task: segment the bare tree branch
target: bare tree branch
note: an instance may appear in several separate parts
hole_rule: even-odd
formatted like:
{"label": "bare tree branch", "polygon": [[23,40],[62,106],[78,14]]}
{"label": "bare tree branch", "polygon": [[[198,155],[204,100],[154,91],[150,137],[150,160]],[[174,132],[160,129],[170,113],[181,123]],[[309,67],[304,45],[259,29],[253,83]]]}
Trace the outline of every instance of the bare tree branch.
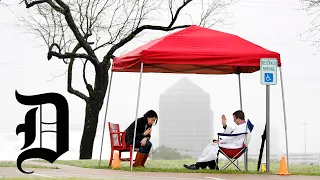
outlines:
{"label": "bare tree branch", "polygon": [[[173,25],[176,21],[181,10],[188,4],[193,0],[184,0],[182,5],[179,7],[178,8],[175,14],[171,20],[171,21],[167,27],[162,26],[146,25],[141,26],[137,28],[133,31],[127,37],[123,38],[120,42],[113,46],[111,48],[108,52],[105,57],[111,57],[114,53],[114,52],[125,44],[132,40],[133,38],[144,30],[153,30],[170,31],[176,29],[188,27],[191,25],[182,25],[173,27]],[[173,14],[172,11],[171,14]]]}
{"label": "bare tree branch", "polygon": [[169,9],[171,17],[171,19],[174,19],[173,6],[173,0],[169,0]]}
{"label": "bare tree branch", "polygon": [[61,54],[61,49],[57,43],[52,43],[49,48],[49,51],[47,55],[47,59],[50,60],[51,60],[51,59],[53,55],[53,50],[52,52],[53,47],[56,47],[59,51],[58,55],[59,54]]}
{"label": "bare tree branch", "polygon": [[184,25],[172,27],[168,26],[169,27],[158,26],[148,25],[144,25],[138,28],[130,34],[130,35],[123,39],[117,44],[112,47],[107,54],[107,56],[112,56],[115,51],[131,40],[138,34],[144,30],[154,30],[169,31],[181,28],[185,28],[191,26],[189,25]]}
{"label": "bare tree branch", "polygon": [[47,3],[48,1],[47,0],[43,0],[33,1],[29,3],[28,4],[27,0],[24,0],[26,7],[27,8],[29,8],[35,5],[37,5],[43,3]]}
{"label": "bare tree branch", "polygon": [[54,77],[52,79],[48,80],[45,81],[50,82],[52,81],[56,78],[60,77],[66,74],[67,74],[68,70],[65,71],[65,72],[59,75],[50,74]]}
{"label": "bare tree branch", "polygon": [[83,58],[89,60],[91,59],[91,56],[87,56],[89,55],[83,53],[81,54],[71,53],[67,53],[61,54],[57,52],[51,51],[49,51],[48,54],[49,58],[50,57],[54,56],[60,59],[64,59],[79,58]]}
{"label": "bare tree branch", "polygon": [[93,97],[93,93],[94,91],[92,85],[88,83],[86,78],[86,74],[85,69],[86,71],[86,65],[88,61],[87,59],[84,63],[83,70],[83,79],[87,89],[90,97]]}
{"label": "bare tree branch", "polygon": [[[316,47],[318,49],[320,46],[320,37],[316,37],[319,35],[320,29],[320,24],[319,20],[320,14],[320,0],[300,0],[300,3],[301,1],[303,8],[301,9],[306,10],[310,17],[311,16],[315,16],[311,22],[311,28],[305,32],[302,33],[301,36],[303,35],[307,35],[308,36],[305,40],[315,39],[312,43],[311,45]],[[318,54],[318,51],[317,52]]]}
{"label": "bare tree branch", "polygon": [[92,57],[89,59],[92,63],[94,66],[98,66],[99,63],[96,56],[94,52],[87,41],[85,39],[81,34],[74,21],[68,5],[67,5],[61,0],[55,0],[63,9],[64,7],[64,15],[67,22],[67,23],[74,34],[79,43],[88,54],[88,55]]}
{"label": "bare tree branch", "polygon": [[106,45],[114,43],[119,37],[122,32],[126,26],[127,26],[130,19],[129,19],[131,15],[134,11],[136,3],[134,5],[129,13],[129,14],[126,15],[126,19],[125,20],[122,24],[122,26],[118,28],[118,32],[113,36],[113,35],[110,31],[110,30],[112,27],[112,25],[116,25],[113,22],[113,21],[115,18],[117,12],[120,8],[120,7],[124,5],[121,5],[119,0],[116,8],[113,14],[111,20],[109,28],[108,26],[108,31],[110,38],[111,39],[107,42],[100,45],[93,50],[95,51],[101,48],[106,46]]}
{"label": "bare tree branch", "polygon": [[29,3],[28,4],[28,0],[24,0],[26,7],[27,8],[29,8],[35,5],[38,5],[44,3],[48,3],[52,8],[61,13],[65,12],[62,10],[64,9],[58,6],[53,2],[51,1],[53,0],[44,0],[32,1]]}
{"label": "bare tree branch", "polygon": [[[70,29],[73,33],[75,37],[78,41],[82,48],[86,51],[88,55],[86,58],[86,59],[90,60],[92,64],[96,67],[98,66],[99,62],[94,52],[89,44],[86,40],[84,36],[86,36],[86,34],[82,35],[81,34],[73,19],[69,6],[66,4],[61,0],[55,0],[55,2],[61,7],[59,7],[51,0],[45,0],[31,1],[29,4],[27,0],[24,0],[25,4],[26,4],[27,8],[29,8],[35,5],[39,5],[45,3],[49,4],[52,8],[64,15],[66,21]],[[73,56],[72,53],[67,55],[64,57],[68,58],[68,56]],[[45,18],[47,16],[43,15],[44,19]],[[58,54],[54,54],[58,57],[59,57]],[[53,20],[56,18],[52,18]],[[89,55],[90,57],[89,59],[88,57]]]}
{"label": "bare tree branch", "polygon": [[178,8],[171,22],[168,27],[172,27],[173,25],[176,21],[181,10],[188,4],[193,0],[184,0],[183,4]]}
{"label": "bare tree branch", "polygon": [[[67,86],[68,92],[75,95],[84,100],[87,104],[89,100],[89,97],[88,97],[84,94],[79,91],[72,88],[72,74],[73,64],[75,59],[76,58],[72,57],[70,58],[70,62],[68,66],[68,82]],[[79,44],[73,49],[72,53],[74,54],[81,48],[80,44]]]}
{"label": "bare tree branch", "polygon": [[320,0],[300,0],[300,1],[304,6],[305,4],[305,8],[308,9],[313,8],[320,5]]}

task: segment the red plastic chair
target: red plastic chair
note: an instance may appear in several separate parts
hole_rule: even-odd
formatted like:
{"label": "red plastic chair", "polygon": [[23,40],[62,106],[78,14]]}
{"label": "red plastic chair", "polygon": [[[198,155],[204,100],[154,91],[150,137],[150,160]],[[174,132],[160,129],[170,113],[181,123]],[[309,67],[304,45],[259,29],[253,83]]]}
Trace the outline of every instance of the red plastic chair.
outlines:
{"label": "red plastic chair", "polygon": [[[128,145],[127,147],[125,140],[126,132],[120,132],[120,128],[119,124],[115,124],[108,122],[110,137],[111,150],[111,154],[109,164],[110,167],[112,163],[114,151],[119,151],[119,155],[120,161],[130,161],[130,166],[131,166],[133,150],[132,145]],[[121,152],[130,152],[130,158],[121,158]],[[138,148],[135,148],[135,151],[138,151]]]}

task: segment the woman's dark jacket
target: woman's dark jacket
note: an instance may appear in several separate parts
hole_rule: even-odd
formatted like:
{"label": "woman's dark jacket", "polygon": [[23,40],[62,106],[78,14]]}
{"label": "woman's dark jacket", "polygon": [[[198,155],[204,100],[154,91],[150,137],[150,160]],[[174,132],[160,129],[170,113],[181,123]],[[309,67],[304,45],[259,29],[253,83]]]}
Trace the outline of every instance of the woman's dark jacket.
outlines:
{"label": "woman's dark jacket", "polygon": [[[147,119],[145,119],[142,117],[137,119],[137,125],[136,136],[136,140],[141,140],[145,137],[149,137],[147,138],[150,139],[150,134],[145,136],[142,134],[146,131],[145,130],[152,126],[147,124]],[[126,136],[125,140],[127,145],[133,144],[134,133],[135,121],[133,121],[130,125],[125,131],[126,132]]]}

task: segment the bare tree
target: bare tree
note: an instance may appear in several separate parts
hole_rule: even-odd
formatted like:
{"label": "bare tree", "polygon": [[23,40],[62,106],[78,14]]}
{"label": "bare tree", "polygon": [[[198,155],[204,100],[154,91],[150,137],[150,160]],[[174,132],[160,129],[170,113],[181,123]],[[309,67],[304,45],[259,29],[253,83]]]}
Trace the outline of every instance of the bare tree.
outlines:
{"label": "bare tree", "polygon": [[[302,9],[307,11],[308,14],[312,17],[314,17],[312,21],[311,20],[311,25],[312,27],[307,31],[302,34],[303,35],[307,34],[308,36],[307,40],[311,40],[312,44],[314,46],[319,50],[316,51],[319,51],[320,49],[320,37],[316,37],[319,35],[320,29],[320,24],[319,20],[320,14],[320,0],[300,0],[300,1],[302,4]],[[310,39],[314,39],[312,40]]]}
{"label": "bare tree", "polygon": [[[211,26],[222,21],[214,17],[231,3],[232,0],[24,0],[22,1],[28,9],[30,16],[24,18],[31,30],[42,38],[48,47],[47,59],[50,60],[54,57],[60,59],[68,66],[67,73],[67,86],[68,92],[84,100],[86,104],[84,128],[80,148],[80,159],[92,159],[92,150],[97,128],[98,118],[105,96],[109,78],[108,71],[111,65],[110,60],[115,57],[115,52],[138,35],[145,30],[169,31],[190,26],[193,22],[189,24],[182,23],[178,24],[178,17],[186,16],[192,19],[197,19],[198,24],[204,26]],[[83,69],[83,81],[87,90],[86,94],[75,89],[72,85],[73,64],[77,60],[83,60],[84,64]],[[86,75],[86,71],[88,63],[92,64],[95,72],[94,83],[90,84],[87,80]],[[193,6],[202,8],[198,17],[194,17],[191,12],[183,12],[188,6],[191,7],[193,3]],[[103,49],[105,53],[100,59],[97,55],[97,50]]]}
{"label": "bare tree", "polygon": [[0,0],[0,5],[2,6],[6,6],[6,4],[1,1],[3,0]]}

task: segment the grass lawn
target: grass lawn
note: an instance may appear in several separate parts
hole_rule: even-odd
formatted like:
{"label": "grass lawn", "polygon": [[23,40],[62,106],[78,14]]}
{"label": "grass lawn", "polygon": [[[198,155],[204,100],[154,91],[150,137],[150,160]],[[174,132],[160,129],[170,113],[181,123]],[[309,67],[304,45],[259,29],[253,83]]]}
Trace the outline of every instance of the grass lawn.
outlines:
{"label": "grass lawn", "polygon": [[[25,163],[23,163],[22,166],[22,168],[44,168],[55,169],[58,167],[50,166],[40,165]],[[0,161],[0,167],[17,167],[16,162],[12,161]]]}
{"label": "grass lawn", "polygon": [[[235,166],[230,166],[227,170],[223,171],[216,171],[208,169],[202,170],[189,170],[184,168],[182,164],[192,164],[196,161],[192,159],[184,159],[182,160],[148,160],[146,163],[146,168],[134,168],[133,171],[158,172],[169,172],[176,173],[174,172],[187,173],[217,173],[240,174],[268,174],[266,173],[256,172],[257,162],[249,162],[248,167],[248,172],[241,171],[236,170]],[[299,175],[320,176],[320,165],[291,164],[289,168],[289,172],[293,175]],[[53,165],[60,164],[75,166],[85,168],[99,169],[99,160],[58,160],[53,163]],[[50,162],[47,166],[43,165],[39,165],[24,163],[22,166],[25,168],[58,168],[54,166],[49,166]],[[279,168],[279,162],[271,162],[270,170],[272,171],[269,174],[276,174]],[[16,167],[16,163],[11,161],[0,161],[0,167]],[[130,171],[129,162],[121,162],[122,167],[118,169]],[[111,169],[111,167],[108,167],[108,160],[102,160],[100,169]],[[221,167],[227,162],[221,160],[219,163],[219,167]],[[239,163],[242,170],[244,168],[242,159]],[[38,162],[47,162],[42,160],[38,160]]]}
{"label": "grass lawn", "polygon": [[[257,166],[257,162],[249,162],[248,167],[248,172],[241,172],[237,170],[234,166],[230,166],[224,171],[216,171],[208,169],[204,170],[189,170],[184,168],[182,164],[192,164],[196,161],[188,158],[183,160],[149,160],[145,163],[146,168],[133,168],[134,171],[159,172],[176,172],[191,173],[189,172],[196,173],[194,172],[201,173],[229,173],[236,174],[240,173],[251,174],[267,174],[265,173],[257,172],[256,170]],[[289,172],[293,175],[307,175],[320,176],[320,166],[318,165],[291,164],[289,168]],[[57,160],[54,164],[62,164],[69,165],[86,168],[99,168],[99,160]],[[279,162],[271,162],[270,170],[271,170],[270,174],[276,174],[279,168],[280,164]],[[121,166],[122,164],[121,170],[130,170],[129,162],[125,162],[121,161]],[[102,160],[100,169],[111,169],[108,166],[108,160]],[[219,167],[222,167],[226,162],[226,161],[219,162]],[[244,166],[243,163],[243,159],[239,163],[242,170]]]}

